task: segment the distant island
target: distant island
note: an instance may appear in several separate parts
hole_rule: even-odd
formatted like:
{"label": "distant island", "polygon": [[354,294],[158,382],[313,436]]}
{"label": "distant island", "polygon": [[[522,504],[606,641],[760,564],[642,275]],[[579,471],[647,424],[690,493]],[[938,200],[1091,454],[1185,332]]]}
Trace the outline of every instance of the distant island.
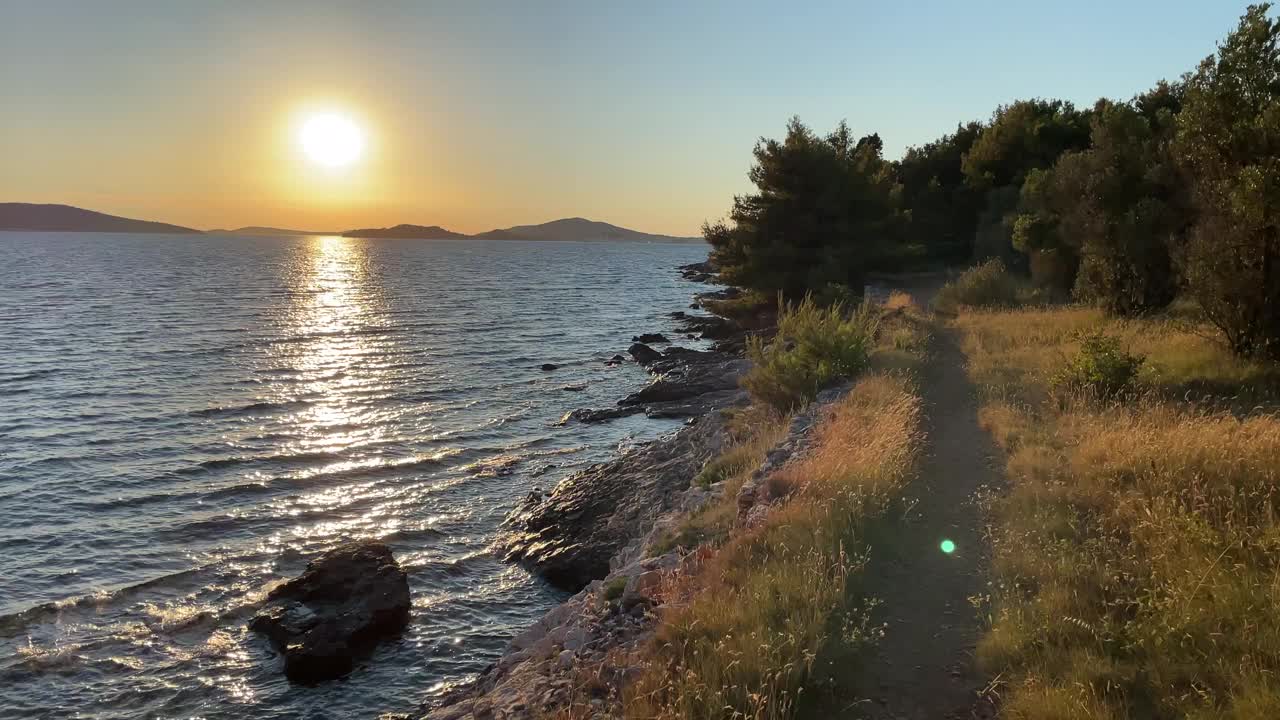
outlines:
{"label": "distant island", "polygon": [[686,242],[703,240],[695,237],[683,237],[645,233],[598,221],[593,221],[579,217],[562,219],[535,225],[522,225],[469,235],[448,230],[439,226],[399,225],[393,227],[352,230],[342,234],[348,237],[421,239],[467,239],[545,241],[551,240],[598,241]]}
{"label": "distant island", "polygon": [[66,232],[160,233],[173,234],[200,234],[199,230],[170,224],[120,217],[60,204],[0,203],[0,230],[12,230]]}
{"label": "distant island", "polygon": [[220,228],[207,230],[205,234],[265,236],[302,236],[325,235],[339,235],[343,233],[332,231],[322,231],[300,230],[260,226],[247,226],[234,229],[224,229]]}
{"label": "distant island", "polygon": [[[530,241],[564,240],[602,242],[627,241],[676,243],[702,241],[701,237],[683,237],[645,233],[602,222],[576,217],[532,225],[521,225],[469,235],[448,230],[442,227],[402,224],[384,228],[368,228],[343,231],[313,231],[261,226],[249,226],[233,229],[208,229],[207,234],[224,235],[279,236],[332,235],[359,238],[519,240]],[[119,217],[62,204],[0,203],[0,230],[31,231],[202,234],[200,230],[164,223]]]}
{"label": "distant island", "polygon": [[408,224],[401,224],[393,227],[383,228],[370,228],[351,230],[341,233],[345,237],[368,238],[430,239],[442,239],[467,238],[471,236],[447,230],[438,226],[424,226]]}

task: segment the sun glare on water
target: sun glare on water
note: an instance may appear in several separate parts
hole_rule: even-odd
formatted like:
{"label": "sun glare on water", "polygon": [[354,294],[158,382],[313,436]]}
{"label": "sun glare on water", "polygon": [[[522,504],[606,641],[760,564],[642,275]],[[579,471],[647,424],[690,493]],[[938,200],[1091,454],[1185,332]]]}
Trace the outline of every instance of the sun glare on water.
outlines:
{"label": "sun glare on water", "polygon": [[299,142],[304,153],[312,162],[329,167],[343,167],[356,162],[360,157],[364,148],[364,136],[360,128],[348,117],[335,113],[324,113],[310,116],[302,124],[299,135]]}

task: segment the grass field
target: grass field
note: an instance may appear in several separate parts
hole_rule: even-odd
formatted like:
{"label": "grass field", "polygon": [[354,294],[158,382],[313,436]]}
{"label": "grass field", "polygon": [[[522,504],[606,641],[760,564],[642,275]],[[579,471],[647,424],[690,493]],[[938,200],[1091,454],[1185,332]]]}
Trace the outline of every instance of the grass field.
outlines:
{"label": "grass field", "polygon": [[[1280,420],[1270,413],[1277,401],[1275,368],[1234,358],[1193,323],[1179,316],[1125,321],[1109,319],[1088,308],[1047,308],[1003,311],[962,311],[957,320],[971,375],[983,395],[980,418],[1006,452],[1009,492],[989,499],[994,553],[992,595],[975,600],[990,616],[990,629],[979,648],[979,661],[997,675],[1003,717],[1031,720],[1078,718],[1280,718],[1280,525],[1276,506],[1280,469]],[[1051,379],[1079,350],[1082,336],[1100,330],[1144,360],[1133,392],[1120,401],[1102,403],[1085,395],[1054,392]]]}

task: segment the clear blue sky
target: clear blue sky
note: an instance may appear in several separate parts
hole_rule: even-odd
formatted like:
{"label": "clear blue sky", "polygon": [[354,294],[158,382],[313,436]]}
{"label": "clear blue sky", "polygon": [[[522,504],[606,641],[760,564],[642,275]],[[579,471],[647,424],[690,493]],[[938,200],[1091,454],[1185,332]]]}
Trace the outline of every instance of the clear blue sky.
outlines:
{"label": "clear blue sky", "polygon": [[[890,157],[951,130],[959,122],[988,117],[997,104],[1037,95],[1088,104],[1102,95],[1122,99],[1193,68],[1235,24],[1246,4],[1213,0],[1174,2],[914,2],[910,3],[604,2],[188,2],[0,0],[0,200],[60,201],[201,227],[252,224],[340,227],[413,221],[473,230],[577,214],[653,231],[693,234],[702,220],[722,215],[735,192],[744,192],[752,144],[761,135],[778,135],[793,114],[821,131],[846,118],[858,133],[880,132]],[[368,130],[370,151],[363,165],[338,178],[297,163],[288,124],[311,106],[347,111]]]}

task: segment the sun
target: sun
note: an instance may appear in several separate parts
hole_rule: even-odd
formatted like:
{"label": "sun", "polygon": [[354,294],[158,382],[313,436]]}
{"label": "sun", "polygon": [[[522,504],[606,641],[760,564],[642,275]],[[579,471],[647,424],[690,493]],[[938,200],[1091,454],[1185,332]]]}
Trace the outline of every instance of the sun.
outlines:
{"label": "sun", "polygon": [[342,167],[352,164],[360,158],[364,148],[364,136],[358,125],[346,116],[336,113],[322,113],[309,116],[302,125],[299,134],[299,142],[304,153],[312,162],[329,167]]}

